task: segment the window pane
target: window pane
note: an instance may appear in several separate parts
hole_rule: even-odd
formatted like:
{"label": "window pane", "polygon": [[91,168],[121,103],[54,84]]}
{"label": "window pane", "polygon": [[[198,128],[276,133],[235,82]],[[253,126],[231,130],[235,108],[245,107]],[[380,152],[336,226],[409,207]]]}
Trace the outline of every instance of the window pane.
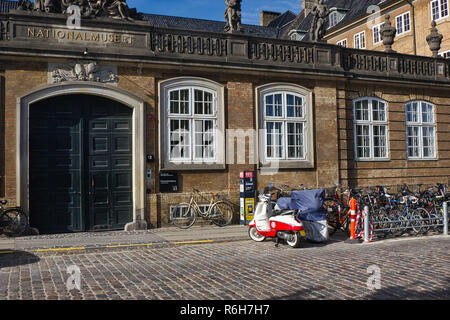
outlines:
{"label": "window pane", "polygon": [[424,158],[434,158],[435,156],[435,128],[433,127],[424,127],[422,128],[423,132],[423,154]]}
{"label": "window pane", "polygon": [[386,121],[386,114],[385,103],[377,101],[378,100],[373,100],[372,103],[372,109],[373,117],[373,121]]}
{"label": "window pane", "polygon": [[416,102],[412,102],[414,103],[408,103],[406,106],[406,121],[409,122],[417,123],[419,118],[418,113],[419,112],[418,107],[418,103]]}
{"label": "window pane", "polygon": [[275,116],[278,117],[282,117],[283,115],[283,109],[282,94],[276,94],[274,97],[274,106]]}
{"label": "window pane", "polygon": [[422,122],[427,123],[434,123],[433,106],[430,104],[422,102]]}
{"label": "window pane", "polygon": [[420,157],[420,153],[419,134],[419,127],[413,127],[409,126],[408,128],[407,126],[407,139],[408,153],[408,157]]}
{"label": "window pane", "polygon": [[215,137],[214,120],[195,120],[194,147],[194,159],[214,159],[215,151]]}
{"label": "window pane", "polygon": [[267,156],[269,158],[275,158],[279,159],[284,157],[283,152],[283,127],[282,122],[267,122],[266,125],[267,134],[266,132]]}
{"label": "window pane", "polygon": [[373,130],[374,152],[374,157],[377,158],[386,158],[387,156],[387,127],[385,126],[373,126]]}
{"label": "window pane", "polygon": [[356,138],[357,156],[360,158],[369,158],[370,156],[370,129],[369,125],[357,125],[356,128]]}
{"label": "window pane", "polygon": [[368,121],[369,119],[369,115],[368,100],[361,100],[356,102],[355,107],[356,108],[355,110],[356,120],[363,121]]}
{"label": "window pane", "polygon": [[189,120],[185,120],[171,119],[170,122],[170,152],[169,159],[190,159],[190,153],[189,124]]}
{"label": "window pane", "polygon": [[287,106],[287,117],[292,118],[302,118],[303,116],[302,98],[292,95],[288,94],[287,96],[286,94]]}
{"label": "window pane", "polygon": [[304,127],[303,123],[287,123],[288,156],[288,158],[304,158]]}
{"label": "window pane", "polygon": [[273,95],[269,95],[267,96],[266,97],[266,101],[265,99],[266,106],[265,108],[266,116],[270,116],[270,117],[274,116],[274,108],[273,103],[274,105],[274,99]]}

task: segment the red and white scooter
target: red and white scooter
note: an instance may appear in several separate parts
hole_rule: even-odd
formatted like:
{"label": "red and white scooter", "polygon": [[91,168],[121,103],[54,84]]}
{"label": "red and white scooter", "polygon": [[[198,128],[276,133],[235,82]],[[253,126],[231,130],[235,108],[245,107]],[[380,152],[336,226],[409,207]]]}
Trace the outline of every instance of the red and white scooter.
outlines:
{"label": "red and white scooter", "polygon": [[296,210],[281,211],[280,214],[272,216],[272,210],[270,201],[271,195],[260,194],[258,203],[255,210],[254,218],[249,225],[249,235],[252,240],[259,242],[264,241],[267,237],[276,239],[278,245],[280,239],[285,240],[288,245],[295,248],[299,246],[301,241],[301,238],[306,236],[302,222],[296,219]]}

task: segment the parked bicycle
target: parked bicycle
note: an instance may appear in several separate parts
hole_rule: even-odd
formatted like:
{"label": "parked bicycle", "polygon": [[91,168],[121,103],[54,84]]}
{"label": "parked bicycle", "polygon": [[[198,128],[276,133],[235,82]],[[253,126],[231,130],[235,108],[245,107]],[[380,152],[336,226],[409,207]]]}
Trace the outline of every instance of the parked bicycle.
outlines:
{"label": "parked bicycle", "polygon": [[3,208],[7,204],[7,200],[0,200],[0,232],[8,236],[20,236],[27,229],[28,225],[28,217],[26,213],[19,207],[13,207],[5,209]]}
{"label": "parked bicycle", "polygon": [[[231,223],[233,216],[233,206],[227,199],[217,193],[211,192],[211,198],[209,199],[203,196],[199,190],[193,189],[189,203],[180,203],[173,208],[171,212],[171,220],[174,225],[182,229],[188,229],[194,224],[198,216],[206,220],[209,220],[218,226],[222,227]],[[202,210],[197,200],[199,198],[210,202],[206,210]]]}

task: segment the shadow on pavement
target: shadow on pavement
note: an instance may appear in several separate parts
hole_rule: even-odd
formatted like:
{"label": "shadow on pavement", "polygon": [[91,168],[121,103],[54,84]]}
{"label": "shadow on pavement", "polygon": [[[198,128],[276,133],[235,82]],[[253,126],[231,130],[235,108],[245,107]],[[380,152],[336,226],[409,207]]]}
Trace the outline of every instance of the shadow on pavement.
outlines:
{"label": "shadow on pavement", "polygon": [[23,251],[18,251],[14,250],[9,253],[11,251],[3,251],[3,254],[1,250],[0,249],[0,269],[4,268],[13,267],[30,264],[36,263],[40,261],[39,257],[31,253]]}
{"label": "shadow on pavement", "polygon": [[[428,287],[422,282],[416,282],[407,287],[401,286],[391,286],[372,291],[367,288],[367,295],[361,296],[356,296],[351,300],[446,300],[450,299],[450,278],[448,278],[443,282],[448,284],[438,288],[434,288]],[[271,298],[271,300],[300,300],[311,299],[315,300],[326,299],[330,299],[328,295],[326,286],[317,285],[313,287],[308,287],[298,291],[294,294],[278,297]],[[351,289],[343,285],[343,289],[347,290]],[[419,290],[418,285],[422,288],[427,287],[427,289]],[[341,299],[347,299],[343,294]]]}

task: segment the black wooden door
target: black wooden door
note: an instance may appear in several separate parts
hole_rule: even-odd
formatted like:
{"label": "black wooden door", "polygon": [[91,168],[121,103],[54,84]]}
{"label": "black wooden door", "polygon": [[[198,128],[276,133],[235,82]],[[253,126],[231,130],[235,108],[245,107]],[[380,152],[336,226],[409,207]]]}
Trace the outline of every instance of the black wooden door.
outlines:
{"label": "black wooden door", "polygon": [[30,223],[44,233],[73,232],[101,229],[119,229],[132,220],[132,113],[131,109],[119,103],[104,98],[93,96],[71,95],[48,99],[33,105],[30,110]]}

